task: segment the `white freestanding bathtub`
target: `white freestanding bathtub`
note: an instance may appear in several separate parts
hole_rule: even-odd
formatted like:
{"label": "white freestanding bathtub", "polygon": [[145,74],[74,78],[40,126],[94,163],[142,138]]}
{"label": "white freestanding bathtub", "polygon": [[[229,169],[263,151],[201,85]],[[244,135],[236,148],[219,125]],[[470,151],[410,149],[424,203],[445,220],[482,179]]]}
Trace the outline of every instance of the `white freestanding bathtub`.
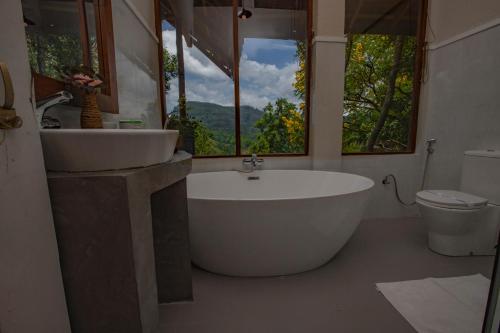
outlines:
{"label": "white freestanding bathtub", "polygon": [[190,174],[187,179],[191,250],[192,260],[198,266],[211,272],[235,276],[271,276],[292,274],[314,269],[328,262],[345,244],[358,226],[369,197],[369,190],[375,185],[371,179],[351,174],[334,172],[296,170],[264,170],[249,174],[233,171]]}

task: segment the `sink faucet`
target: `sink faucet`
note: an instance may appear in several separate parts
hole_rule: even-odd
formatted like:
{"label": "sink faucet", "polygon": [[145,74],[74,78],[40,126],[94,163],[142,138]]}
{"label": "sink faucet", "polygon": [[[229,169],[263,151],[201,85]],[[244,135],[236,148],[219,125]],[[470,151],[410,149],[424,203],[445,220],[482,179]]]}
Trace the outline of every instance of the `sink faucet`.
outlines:
{"label": "sink faucet", "polygon": [[56,105],[68,102],[73,98],[72,94],[66,91],[61,91],[51,96],[36,103],[36,108],[35,113],[37,122],[40,128],[56,128],[60,127],[60,123],[57,119],[49,117],[45,117],[45,112],[50,108]]}
{"label": "sink faucet", "polygon": [[258,159],[257,154],[252,154],[252,156],[248,158],[244,158],[242,162],[244,166],[250,166],[251,173],[252,172],[258,167],[261,166],[264,162],[265,161],[261,158],[259,158]]}

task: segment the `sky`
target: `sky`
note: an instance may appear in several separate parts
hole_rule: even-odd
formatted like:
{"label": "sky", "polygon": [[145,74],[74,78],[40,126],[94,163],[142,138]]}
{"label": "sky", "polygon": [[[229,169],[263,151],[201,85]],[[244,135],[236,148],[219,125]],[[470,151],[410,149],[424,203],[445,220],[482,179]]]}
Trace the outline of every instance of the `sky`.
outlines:
{"label": "sky", "polygon": [[[289,40],[278,40],[249,38],[244,40],[240,64],[240,95],[241,105],[248,105],[262,110],[269,102],[273,103],[277,98],[284,97],[294,103],[298,103],[293,90],[294,75],[299,66],[295,54],[295,41]],[[199,50],[194,45],[189,49],[183,39],[186,82],[186,93],[188,101],[197,101],[208,102],[226,106],[234,106],[234,92],[233,81],[214,64]],[[168,23],[163,23],[163,45],[171,54],[176,54],[175,31]],[[177,104],[178,92],[178,82],[175,78],[171,84],[171,88],[167,96],[167,109],[170,113]]]}

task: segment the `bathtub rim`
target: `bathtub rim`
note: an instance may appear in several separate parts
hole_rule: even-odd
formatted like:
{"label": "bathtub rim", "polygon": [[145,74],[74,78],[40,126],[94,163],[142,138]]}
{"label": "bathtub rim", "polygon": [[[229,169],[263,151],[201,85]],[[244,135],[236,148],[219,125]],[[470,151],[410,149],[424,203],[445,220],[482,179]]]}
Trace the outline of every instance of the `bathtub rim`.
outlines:
{"label": "bathtub rim", "polygon": [[[188,201],[191,200],[211,202],[211,201],[232,202],[252,202],[256,203],[263,202],[284,202],[302,200],[311,200],[346,196],[370,190],[375,186],[375,182],[371,179],[367,177],[352,173],[333,171],[316,170],[298,169],[265,169],[263,170],[255,170],[256,173],[264,171],[303,171],[317,173],[337,174],[354,176],[362,179],[368,181],[367,186],[361,189],[344,193],[324,195],[307,196],[283,198],[242,198],[238,199],[232,198],[220,198],[198,197],[191,197],[189,191],[189,187],[187,190],[187,197]],[[242,173],[237,170],[224,170],[222,171],[216,171],[193,173],[187,176],[188,181],[190,176],[215,173]],[[247,173],[247,175],[251,175],[254,173]]]}

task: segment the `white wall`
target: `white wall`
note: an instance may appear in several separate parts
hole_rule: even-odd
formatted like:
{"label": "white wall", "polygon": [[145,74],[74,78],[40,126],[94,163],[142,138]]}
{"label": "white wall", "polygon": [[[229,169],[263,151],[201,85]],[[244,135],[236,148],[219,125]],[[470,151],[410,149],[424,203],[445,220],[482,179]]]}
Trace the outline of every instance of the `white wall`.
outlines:
{"label": "white wall", "polygon": [[[242,158],[201,158],[193,160],[193,172],[229,171],[232,170],[241,170],[243,166],[242,163]],[[299,169],[308,170],[312,168],[311,159],[307,156],[303,156],[299,157],[295,157],[291,158],[287,157],[266,157],[263,167],[265,169]]]}
{"label": "white wall", "polygon": [[[491,4],[484,7],[483,21],[477,21],[478,13],[474,14],[477,26],[483,25],[484,29],[473,35],[465,36],[459,40],[439,40],[430,44],[426,82],[423,88],[426,98],[422,108],[421,134],[425,137],[432,137],[437,139],[436,151],[429,169],[429,187],[455,189],[459,187],[462,155],[465,150],[484,149],[500,149],[500,42],[500,2],[496,2],[497,6],[494,12],[489,11]],[[441,33],[437,27],[441,27],[445,18],[437,14],[446,12],[440,2],[440,11],[431,12],[430,25],[437,35]],[[469,7],[462,1],[463,7],[459,8],[448,0],[449,7],[463,14]],[[465,24],[466,29],[453,29],[459,35],[468,31],[470,24]],[[474,3],[476,8],[484,1]],[[456,19],[452,19],[451,23],[455,24]]]}
{"label": "white wall", "polygon": [[392,180],[390,185],[383,185],[382,182],[386,175],[392,174],[397,178],[398,186],[401,198],[405,203],[414,203],[415,195],[420,185],[421,165],[421,157],[417,154],[397,154],[399,155],[348,156],[344,156],[342,163],[342,171],[362,175],[371,178],[375,183],[372,193],[372,198],[365,213],[365,218],[384,218],[407,217],[418,216],[418,211],[415,205],[407,207],[399,203],[396,199],[394,191],[394,185]]}
{"label": "white wall", "polygon": [[[58,252],[54,229],[38,128],[35,123],[32,107],[29,101],[31,87],[23,20],[20,0],[1,0],[0,6],[0,61],[7,63],[12,76],[16,95],[15,108],[24,121],[23,128],[7,132],[6,140],[0,147],[0,332],[5,333],[68,333],[70,329],[58,257]],[[3,104],[3,81],[0,85],[0,104]]]}
{"label": "white wall", "polygon": [[500,1],[496,0],[430,0],[429,5],[430,22],[432,29],[428,30],[428,41],[433,43],[445,40],[499,17],[500,9]]}

